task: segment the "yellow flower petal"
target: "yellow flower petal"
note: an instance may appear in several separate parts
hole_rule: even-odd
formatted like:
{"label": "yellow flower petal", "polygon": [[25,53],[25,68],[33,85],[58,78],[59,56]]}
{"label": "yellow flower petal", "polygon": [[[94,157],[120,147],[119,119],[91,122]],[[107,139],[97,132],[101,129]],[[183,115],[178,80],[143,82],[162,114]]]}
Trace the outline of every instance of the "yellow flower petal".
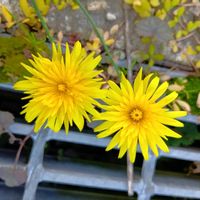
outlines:
{"label": "yellow flower petal", "polygon": [[118,158],[122,158],[126,152],[127,150],[127,145],[125,144],[121,146],[120,149],[119,153]]}
{"label": "yellow flower petal", "polygon": [[168,117],[172,118],[176,118],[183,117],[187,115],[187,112],[185,111],[170,111],[172,112],[167,112],[164,114]]}
{"label": "yellow flower petal", "polygon": [[106,151],[108,151],[114,148],[119,142],[120,136],[120,132],[119,132],[116,134],[115,135],[111,140],[106,149]]}
{"label": "yellow flower petal", "polygon": [[169,84],[166,82],[165,82],[161,84],[158,88],[153,95],[150,100],[150,102],[154,102],[158,99],[165,93],[167,89]]}
{"label": "yellow flower petal", "polygon": [[139,139],[140,149],[141,149],[143,156],[145,160],[148,160],[148,144],[146,136],[143,130],[143,129],[140,130]]}
{"label": "yellow flower petal", "polygon": [[183,124],[174,118],[185,116],[187,112],[181,111],[169,111],[169,109],[165,107],[177,97],[177,93],[173,92],[159,100],[166,91],[168,86],[167,81],[158,86],[159,82],[159,78],[157,77],[149,81],[153,74],[151,74],[142,80],[142,70],[141,68],[134,82],[133,87],[123,74],[122,76],[119,88],[113,81],[108,81],[110,88],[104,100],[106,104],[101,107],[105,110],[97,116],[95,120],[103,120],[103,123],[95,128],[95,131],[100,132],[97,137],[106,137],[115,134],[105,150],[109,150],[117,146],[119,147],[119,158],[121,158],[128,150],[131,163],[135,161],[137,144],[139,143],[141,151],[145,160],[148,160],[148,146],[157,157],[158,155],[158,148],[165,152],[169,152],[169,150],[163,139],[168,140],[168,137],[180,138],[182,136],[165,126],[168,125],[182,128]]}
{"label": "yellow flower petal", "polygon": [[134,92],[136,93],[138,90],[140,86],[142,79],[142,69],[141,67],[135,79],[134,84]]}
{"label": "yellow flower petal", "polygon": [[52,60],[51,60],[40,55],[37,57],[33,55],[33,60],[30,60],[31,66],[23,64],[27,71],[28,71],[32,74],[24,78],[26,79],[15,83],[14,88],[18,90],[23,90],[25,94],[28,94],[29,102],[24,108],[22,114],[25,114],[25,119],[30,122],[36,119],[34,131],[38,131],[43,126],[51,128],[53,131],[58,132],[64,124],[67,133],[69,129],[69,125],[73,126],[73,121],[81,132],[84,126],[84,118],[90,121],[88,114],[97,115],[99,113],[95,110],[95,106],[99,106],[100,104],[97,100],[105,97],[106,91],[101,89],[103,83],[102,79],[97,77],[102,71],[94,70],[101,59],[101,55],[94,58],[94,52],[87,56],[85,49],[81,47],[81,42],[76,42],[71,53],[70,52],[68,44],[66,43],[65,61],[62,55],[61,45],[56,46],[53,42],[52,47]]}
{"label": "yellow flower petal", "polygon": [[148,87],[147,86],[146,97],[148,100],[153,94],[158,86],[159,82],[159,78],[157,77],[155,77],[150,83]]}
{"label": "yellow flower petal", "polygon": [[135,161],[136,156],[137,144],[137,139],[134,139],[131,144],[131,146],[129,150],[129,154],[130,160],[133,164]]}
{"label": "yellow flower petal", "polygon": [[176,92],[172,92],[172,93],[161,99],[156,105],[160,107],[163,107],[170,103],[176,99],[178,95]]}
{"label": "yellow flower petal", "polygon": [[146,78],[145,76],[143,83],[144,81],[144,92],[146,93],[147,88],[149,83],[150,78],[152,77],[153,73],[149,74]]}

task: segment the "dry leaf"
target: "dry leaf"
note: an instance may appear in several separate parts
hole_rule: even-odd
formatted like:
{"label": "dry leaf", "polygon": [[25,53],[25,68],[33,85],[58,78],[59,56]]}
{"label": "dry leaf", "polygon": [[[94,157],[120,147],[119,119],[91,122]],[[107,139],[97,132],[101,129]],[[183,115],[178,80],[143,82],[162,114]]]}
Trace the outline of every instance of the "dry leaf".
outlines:
{"label": "dry leaf", "polygon": [[172,105],[173,110],[176,111],[180,111],[180,109],[178,105],[176,105],[178,104],[174,102]]}
{"label": "dry leaf", "polygon": [[118,32],[119,28],[119,26],[120,25],[116,24],[112,26],[110,30],[110,34],[113,35]]}
{"label": "dry leaf", "polygon": [[199,91],[196,103],[197,107],[200,108],[200,93]]}
{"label": "dry leaf", "polygon": [[185,101],[181,100],[177,99],[179,100],[176,100],[176,103],[184,110],[188,112],[191,112],[191,108],[189,104]]}
{"label": "dry leaf", "polygon": [[25,183],[27,178],[27,173],[26,169],[19,167],[14,168],[12,165],[12,167],[8,167],[2,166],[0,168],[0,178],[4,180],[6,185],[10,187],[14,187],[19,186]]}
{"label": "dry leaf", "polygon": [[172,78],[168,75],[166,74],[161,74],[160,77],[160,79],[162,82],[170,80]]}
{"label": "dry leaf", "polygon": [[92,2],[87,5],[87,9],[90,11],[94,11],[102,9],[106,9],[108,6],[106,1],[94,1]]}
{"label": "dry leaf", "polygon": [[107,31],[105,31],[103,37],[104,35],[104,40],[108,40],[109,38],[109,32]]}
{"label": "dry leaf", "polygon": [[8,129],[10,125],[14,123],[14,117],[10,112],[0,111],[0,134],[6,132]]}
{"label": "dry leaf", "polygon": [[58,42],[62,43],[63,37],[63,32],[61,31],[59,31],[57,35],[58,41]]}
{"label": "dry leaf", "polygon": [[190,165],[189,169],[189,173],[195,174],[199,174],[200,172],[200,162],[194,162]]}
{"label": "dry leaf", "polygon": [[169,85],[168,89],[172,91],[178,91],[176,92],[182,91],[185,87],[182,85],[174,84],[170,84],[172,85]]}
{"label": "dry leaf", "polygon": [[113,66],[109,66],[107,70],[108,74],[113,77],[117,77],[118,75],[115,70]]}
{"label": "dry leaf", "polygon": [[197,116],[197,122],[200,123],[200,116]]}

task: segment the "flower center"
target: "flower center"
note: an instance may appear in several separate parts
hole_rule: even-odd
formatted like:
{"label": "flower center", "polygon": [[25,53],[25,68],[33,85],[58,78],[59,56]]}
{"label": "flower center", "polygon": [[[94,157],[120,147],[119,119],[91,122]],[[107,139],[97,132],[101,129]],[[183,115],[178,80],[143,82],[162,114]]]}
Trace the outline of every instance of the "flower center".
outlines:
{"label": "flower center", "polygon": [[131,118],[135,121],[137,122],[143,118],[143,113],[140,109],[136,108],[134,108],[130,114]]}
{"label": "flower center", "polygon": [[57,88],[59,92],[60,91],[61,92],[65,92],[67,89],[66,85],[64,84],[58,84]]}

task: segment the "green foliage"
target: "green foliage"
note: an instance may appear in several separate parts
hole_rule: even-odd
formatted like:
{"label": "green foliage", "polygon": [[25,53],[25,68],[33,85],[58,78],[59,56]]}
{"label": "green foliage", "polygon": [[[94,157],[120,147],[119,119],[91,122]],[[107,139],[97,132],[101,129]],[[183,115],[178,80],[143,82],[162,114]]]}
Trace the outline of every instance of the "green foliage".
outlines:
{"label": "green foliage", "polygon": [[[153,38],[157,38],[157,41],[152,39],[153,43],[152,44],[157,48],[161,45],[169,45],[173,53],[178,53],[181,49],[181,44],[184,40],[184,46],[186,46],[186,51],[182,52],[183,56],[181,58],[190,65],[191,65],[197,68],[196,72],[199,70],[200,62],[191,56],[197,55],[200,50],[199,46],[198,29],[200,26],[200,21],[189,9],[192,7],[196,8],[196,4],[190,2],[190,6],[186,5],[189,3],[187,0],[152,0],[148,1],[144,0],[125,0],[126,3],[131,4],[133,9],[138,15],[138,19],[136,23],[135,29],[139,36],[147,38],[149,37]],[[165,57],[161,55],[156,55],[152,60],[152,56],[149,56],[149,52],[144,51],[142,56],[145,61],[149,58],[149,66],[153,65],[156,59],[157,58],[161,60]],[[147,45],[146,49],[148,49],[148,45],[149,42],[142,39],[142,43]],[[191,40],[193,48],[189,47],[190,44],[187,40]],[[156,44],[159,40],[160,44]],[[169,44],[173,41],[173,45]],[[167,44],[166,42],[171,42]],[[160,48],[158,51],[160,52]]]}
{"label": "green foliage", "polygon": [[156,52],[156,48],[154,44],[150,44],[149,49],[148,47],[148,52],[146,53],[144,53],[143,52],[142,57],[144,60],[148,60],[148,66],[151,67],[153,66],[156,61],[162,61],[164,59],[164,55],[162,54],[160,54]]}
{"label": "green foliage", "polygon": [[173,146],[188,146],[193,144],[196,140],[200,140],[200,131],[198,129],[197,125],[189,123],[184,123],[184,127],[182,128],[176,128],[176,130],[174,130],[182,135],[182,138],[178,139],[171,138],[167,141],[168,145]]}
{"label": "green foliage", "polygon": [[37,40],[34,35],[35,34],[28,34],[30,35],[23,36],[23,35],[15,37],[0,37],[0,82],[14,82],[18,79],[20,79],[25,75],[27,74],[26,70],[22,67],[20,63],[24,63],[28,64],[28,59],[31,58],[31,54],[38,54],[36,53],[44,54],[44,52],[48,52],[48,48],[44,42],[44,40]]}
{"label": "green foliage", "polygon": [[200,110],[197,106],[196,104],[198,96],[198,94],[200,91],[200,78],[198,77],[190,77],[186,78],[177,78],[174,80],[173,81],[181,85],[184,85],[184,90],[180,91],[179,94],[180,99],[181,99],[189,103],[189,106],[190,104],[192,114],[196,114],[198,115],[200,114]]}

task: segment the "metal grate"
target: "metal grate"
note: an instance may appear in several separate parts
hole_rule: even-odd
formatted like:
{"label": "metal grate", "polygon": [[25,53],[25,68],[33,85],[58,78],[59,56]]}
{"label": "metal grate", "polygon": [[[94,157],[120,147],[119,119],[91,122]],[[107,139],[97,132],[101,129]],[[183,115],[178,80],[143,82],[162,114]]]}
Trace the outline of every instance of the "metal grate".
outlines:
{"label": "metal grate", "polygon": [[[118,169],[115,170],[99,166],[93,166],[90,164],[81,164],[73,161],[63,162],[56,162],[52,160],[48,160],[48,162],[43,163],[44,150],[46,142],[53,140],[101,147],[105,147],[108,143],[109,139],[105,139],[97,140],[95,135],[84,133],[79,133],[72,130],[67,137],[64,131],[60,131],[57,135],[50,130],[41,130],[39,134],[34,134],[32,138],[34,142],[29,162],[27,167],[28,171],[28,177],[23,196],[23,200],[34,200],[37,189],[40,182],[48,182],[95,188],[119,191],[127,191],[126,172],[127,171]],[[155,169],[157,160],[154,156],[151,155],[149,160],[143,162],[141,174],[136,173],[134,179],[134,190],[137,194],[139,200],[149,200],[154,195],[161,195],[193,198],[200,199],[200,180],[188,177],[169,175],[157,173]],[[179,148],[171,148],[170,154],[161,153],[161,157],[174,158],[184,160],[200,162],[200,153],[199,149]],[[21,123],[16,123],[10,126],[10,131],[19,135],[25,135],[30,134],[33,126]],[[191,121],[195,122],[195,116],[189,116],[183,119],[186,121]]]}

